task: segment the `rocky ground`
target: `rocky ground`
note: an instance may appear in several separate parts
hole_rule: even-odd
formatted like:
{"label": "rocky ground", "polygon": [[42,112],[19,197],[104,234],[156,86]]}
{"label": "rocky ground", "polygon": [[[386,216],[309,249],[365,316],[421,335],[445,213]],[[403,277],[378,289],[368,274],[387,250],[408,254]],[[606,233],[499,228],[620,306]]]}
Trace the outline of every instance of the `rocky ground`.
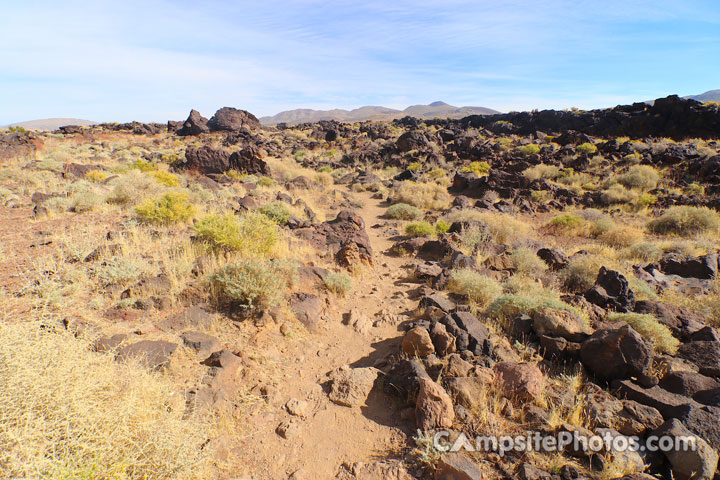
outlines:
{"label": "rocky ground", "polygon": [[[309,124],[263,128],[249,112],[224,107],[208,120],[194,110],[185,122],[112,124],[47,133],[5,132],[0,138],[0,370],[0,470],[4,476],[65,478],[446,479],[715,478],[720,444],[720,285],[717,277],[720,242],[720,113],[717,106],[672,98],[595,112],[534,112],[447,120]],[[559,451],[440,451],[431,440],[437,431],[447,431],[450,443],[460,436],[570,433],[579,437],[637,438],[642,447],[654,435],[695,438],[696,450],[659,452],[567,446]]]}

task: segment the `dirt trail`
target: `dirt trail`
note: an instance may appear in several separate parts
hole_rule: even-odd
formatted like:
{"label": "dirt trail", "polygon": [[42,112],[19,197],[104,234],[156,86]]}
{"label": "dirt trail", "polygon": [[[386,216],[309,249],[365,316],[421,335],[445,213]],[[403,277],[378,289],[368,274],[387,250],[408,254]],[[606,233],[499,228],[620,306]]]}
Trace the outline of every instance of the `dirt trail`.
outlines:
{"label": "dirt trail", "polygon": [[[386,252],[392,242],[381,234],[382,229],[371,227],[383,221],[381,217],[385,210],[380,200],[370,198],[370,194],[362,193],[354,196],[365,205],[356,211],[364,219],[374,252],[374,266],[355,279],[353,289],[344,302],[330,312],[319,334],[309,334],[277,354],[278,361],[283,362],[284,378],[279,382],[277,408],[263,415],[253,415],[249,420],[252,432],[235,450],[245,465],[247,478],[285,479],[296,471],[295,478],[333,479],[341,465],[401,456],[408,431],[403,432],[397,403],[376,387],[371,393],[366,406],[351,408],[330,403],[321,385],[329,371],[346,364],[355,367],[378,366],[380,359],[398,351],[401,338],[398,324],[408,319],[404,314],[414,306],[405,293],[409,288],[400,284],[406,275],[403,265],[407,259],[388,256]],[[342,323],[343,314],[355,309],[377,323],[365,335]],[[282,407],[289,399],[308,400],[311,406],[306,418],[299,419],[283,411]],[[285,440],[274,432],[279,423],[290,419],[297,421],[297,432]],[[253,340],[260,346],[273,350],[277,334],[260,334]]]}

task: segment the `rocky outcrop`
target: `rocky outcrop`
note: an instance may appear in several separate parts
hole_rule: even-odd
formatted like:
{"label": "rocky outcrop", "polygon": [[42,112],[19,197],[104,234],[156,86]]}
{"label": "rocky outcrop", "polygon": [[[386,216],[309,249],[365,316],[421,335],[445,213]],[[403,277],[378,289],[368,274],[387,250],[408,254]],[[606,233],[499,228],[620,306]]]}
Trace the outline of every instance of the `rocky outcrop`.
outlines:
{"label": "rocky outcrop", "polygon": [[176,134],[180,136],[186,136],[197,135],[209,132],[208,120],[195,110],[191,110],[189,116],[180,129],[176,131]]}
{"label": "rocky outcrop", "polygon": [[260,121],[250,112],[229,107],[223,107],[216,112],[207,122],[207,126],[210,131],[235,131],[244,128],[260,128]]}
{"label": "rocky outcrop", "polygon": [[245,149],[231,153],[224,150],[208,146],[195,147],[191,145],[187,147],[185,154],[185,162],[178,165],[176,168],[193,171],[206,175],[211,174],[221,174],[229,170],[236,170],[243,173],[254,174],[268,175],[270,172],[268,165],[261,159],[254,154],[251,149]]}
{"label": "rocky outcrop", "polygon": [[582,363],[597,376],[609,380],[645,375],[648,371],[654,356],[653,349],[643,337],[629,326],[625,326],[615,329],[606,329],[598,330],[583,343],[580,354]]}

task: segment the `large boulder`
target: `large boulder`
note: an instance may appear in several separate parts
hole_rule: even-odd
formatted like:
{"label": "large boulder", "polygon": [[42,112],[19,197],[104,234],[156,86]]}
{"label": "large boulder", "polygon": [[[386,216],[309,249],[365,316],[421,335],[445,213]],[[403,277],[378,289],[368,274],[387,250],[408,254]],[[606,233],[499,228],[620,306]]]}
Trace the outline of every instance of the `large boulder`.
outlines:
{"label": "large boulder", "polygon": [[714,278],[717,274],[718,266],[718,254],[714,253],[698,257],[692,257],[688,258],[675,254],[671,254],[666,256],[660,260],[659,265],[663,273],[681,276],[687,278],[710,279]]}
{"label": "large boulder", "polygon": [[528,363],[522,363],[502,362],[495,365],[494,369],[499,387],[505,396],[522,401],[531,401],[539,397],[543,392],[545,385],[545,379],[542,372],[536,365]]}
{"label": "large boulder", "polygon": [[687,360],[698,366],[701,374],[714,377],[720,377],[720,342],[709,340],[696,340],[680,345],[678,352],[678,356]]}
{"label": "large boulder", "polygon": [[430,379],[426,378],[419,378],[419,391],[416,404],[416,417],[417,427],[424,431],[440,428],[450,428],[453,423],[455,415],[453,404],[449,396],[441,386]]}
{"label": "large boulder", "polygon": [[580,353],[582,364],[599,377],[609,380],[645,375],[649,370],[654,354],[652,346],[638,333],[628,325],[615,329],[606,329],[598,330],[585,341],[582,345]]}
{"label": "large boulder", "polygon": [[680,480],[711,480],[715,475],[718,463],[718,454],[705,440],[693,435],[678,419],[671,419],[653,433],[659,437],[669,436],[676,440],[676,448],[663,452],[672,466],[673,478]]}
{"label": "large boulder", "polygon": [[197,135],[209,132],[208,120],[197,111],[192,109],[187,119],[179,130],[175,133],[180,136],[184,136]]}
{"label": "large boulder", "polygon": [[404,152],[421,149],[428,146],[429,143],[426,137],[422,132],[416,130],[412,130],[402,134],[398,139],[396,143],[397,146],[400,151]]}
{"label": "large boulder", "polygon": [[534,312],[532,316],[533,322],[533,329],[539,335],[546,335],[554,337],[561,337],[574,342],[579,342],[587,338],[591,333],[582,318],[573,312],[568,310],[561,310],[549,308],[543,308]]}
{"label": "large boulder", "polygon": [[634,312],[644,314],[650,314],[657,318],[659,322],[668,327],[677,338],[684,339],[703,328],[705,321],[702,315],[684,308],[657,301],[649,300],[641,300],[636,302]]}
{"label": "large boulder", "polygon": [[223,107],[216,112],[207,123],[208,128],[212,131],[232,131],[239,130],[244,127],[251,128],[256,128],[260,127],[260,121],[250,112],[229,107]]}
{"label": "large boulder", "polygon": [[148,368],[153,369],[161,369],[167,366],[171,355],[177,348],[177,344],[165,341],[142,340],[124,347],[117,351],[116,360],[121,362],[136,361]]}
{"label": "large boulder", "polygon": [[610,270],[602,266],[599,272],[595,284],[585,295],[588,301],[603,308],[620,312],[629,312],[633,311],[635,304],[635,296],[633,292],[630,288],[627,280],[623,275],[616,271]]}
{"label": "large boulder", "polygon": [[185,162],[179,165],[178,168],[194,171],[205,175],[212,174],[221,174],[229,170],[236,170],[244,173],[255,174],[270,175],[270,170],[266,163],[261,159],[250,149],[245,149],[231,153],[224,150],[215,148],[208,145],[197,147],[191,145],[187,147],[185,154]]}
{"label": "large boulder", "polygon": [[342,210],[334,220],[324,222],[316,227],[310,239],[315,247],[319,249],[329,249],[335,256],[339,253],[343,247],[350,243],[356,244],[360,260],[366,263],[372,263],[372,258],[373,252],[368,235],[365,229],[365,222],[357,213],[351,210]]}
{"label": "large boulder", "polygon": [[402,351],[406,354],[412,356],[425,357],[435,351],[434,345],[427,329],[418,326],[409,330],[405,335],[402,342]]}

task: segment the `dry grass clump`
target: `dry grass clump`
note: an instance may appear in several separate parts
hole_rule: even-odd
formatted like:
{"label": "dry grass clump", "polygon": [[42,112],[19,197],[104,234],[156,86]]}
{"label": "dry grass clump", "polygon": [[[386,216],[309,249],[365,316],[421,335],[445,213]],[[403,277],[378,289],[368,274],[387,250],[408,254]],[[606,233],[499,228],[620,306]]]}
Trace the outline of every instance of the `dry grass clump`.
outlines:
{"label": "dry grass clump", "polygon": [[287,289],[293,286],[297,280],[297,264],[293,261],[277,259],[254,259],[250,260],[242,260],[226,265],[213,274],[210,280],[214,295],[220,303],[234,306],[238,306],[253,310],[277,306],[281,301]]}
{"label": "dry grass clump", "polygon": [[706,207],[679,206],[675,206],[670,208],[659,217],[649,222],[647,226],[650,232],[661,234],[672,234],[684,236],[688,236],[720,229],[720,215],[716,212]]}
{"label": "dry grass clump", "polygon": [[548,269],[548,265],[536,254],[535,250],[525,247],[520,247],[511,253],[511,258],[517,274],[526,275],[538,276],[544,273]]}
{"label": "dry grass clump", "polygon": [[600,236],[600,240],[607,245],[614,247],[629,247],[638,244],[644,240],[644,236],[643,232],[635,228],[627,226],[617,226],[606,231]]}
{"label": "dry grass clump", "polygon": [[155,195],[161,191],[163,187],[151,177],[137,170],[132,170],[109,183],[114,187],[105,200],[109,203],[121,205],[133,205],[138,203],[151,196]]}
{"label": "dry grass clump", "polygon": [[3,478],[106,479],[172,479],[209,478],[208,461],[201,447],[210,435],[210,425],[195,414],[187,414],[184,396],[177,392],[169,380],[134,365],[117,364],[111,356],[91,352],[89,340],[75,337],[68,332],[45,328],[36,321],[17,323],[4,319],[0,324],[0,411],[0,473]]}
{"label": "dry grass clump", "polygon": [[509,322],[516,316],[520,314],[530,314],[542,308],[550,308],[562,310],[570,310],[579,315],[583,315],[578,310],[559,299],[558,294],[545,291],[540,291],[524,294],[509,294],[501,296],[492,302],[489,306],[487,310],[488,315],[496,320],[506,329],[509,327]]}
{"label": "dry grass clump", "polygon": [[634,203],[638,198],[638,193],[625,187],[619,183],[614,183],[601,192],[601,200],[606,204],[611,205],[625,203]]}
{"label": "dry grass clump", "polygon": [[403,181],[396,189],[393,195],[393,201],[396,203],[405,203],[419,208],[430,209],[444,209],[449,205],[451,198],[445,187],[436,183],[417,183],[410,181]]}
{"label": "dry grass clump", "polygon": [[664,253],[662,249],[656,245],[650,242],[644,241],[630,245],[624,250],[623,254],[627,257],[650,262],[655,261],[660,259]]}
{"label": "dry grass clump", "polygon": [[674,355],[677,351],[680,342],[672,334],[668,327],[660,323],[654,316],[649,314],[627,313],[608,313],[607,320],[611,322],[616,322],[620,321],[628,324],[640,334],[651,342],[657,352]]}
{"label": "dry grass clump", "polygon": [[586,223],[582,217],[572,213],[562,213],[552,218],[547,225],[548,229],[554,232],[559,233],[577,232],[585,227]]}
{"label": "dry grass clump", "polygon": [[337,272],[329,272],[323,279],[326,288],[335,294],[340,297],[345,297],[349,293],[352,288],[352,278],[345,273]]}
{"label": "dry grass clump", "polygon": [[278,242],[279,236],[277,224],[261,213],[252,213],[239,218],[231,213],[222,215],[216,214],[208,216],[198,221],[193,227],[200,240],[205,242],[212,248],[218,250],[237,252],[246,257],[255,256],[268,256]]}
{"label": "dry grass clump", "polygon": [[418,208],[408,204],[404,203],[396,203],[388,208],[385,215],[390,218],[400,220],[419,220],[424,216],[422,211]]}
{"label": "dry grass clump", "polygon": [[[500,243],[511,245],[520,243],[530,236],[532,229],[531,225],[510,214],[496,213],[486,211],[468,210],[459,210],[448,215],[443,219],[449,223],[458,222],[481,222],[484,228],[474,231],[478,241],[493,241]],[[470,229],[466,229],[462,236],[465,237],[467,233]]]}
{"label": "dry grass clump", "polygon": [[145,221],[149,223],[161,225],[167,225],[185,222],[191,218],[195,213],[195,207],[191,204],[187,194],[183,192],[169,192],[160,197],[146,200],[145,202],[135,208],[136,213]]}
{"label": "dry grass clump", "polygon": [[561,169],[554,165],[538,164],[523,171],[523,175],[527,178],[532,181],[539,179],[546,179],[553,180],[558,178],[561,174]]}
{"label": "dry grass clump", "polygon": [[571,291],[580,292],[584,292],[594,285],[600,268],[605,260],[594,255],[580,255],[571,259],[566,267],[559,272],[559,276],[565,288]]}
{"label": "dry grass clump", "polygon": [[636,165],[631,167],[627,173],[617,176],[616,181],[620,184],[628,188],[649,189],[655,188],[660,178],[660,175],[654,167],[647,165]]}
{"label": "dry grass clump", "polygon": [[479,307],[483,308],[502,294],[502,286],[495,280],[470,269],[461,269],[453,271],[449,279],[448,290],[457,293],[467,295],[469,299]]}
{"label": "dry grass clump", "polygon": [[286,204],[280,201],[276,201],[264,205],[258,209],[259,212],[267,217],[271,220],[279,225],[286,225],[292,215],[292,213]]}

